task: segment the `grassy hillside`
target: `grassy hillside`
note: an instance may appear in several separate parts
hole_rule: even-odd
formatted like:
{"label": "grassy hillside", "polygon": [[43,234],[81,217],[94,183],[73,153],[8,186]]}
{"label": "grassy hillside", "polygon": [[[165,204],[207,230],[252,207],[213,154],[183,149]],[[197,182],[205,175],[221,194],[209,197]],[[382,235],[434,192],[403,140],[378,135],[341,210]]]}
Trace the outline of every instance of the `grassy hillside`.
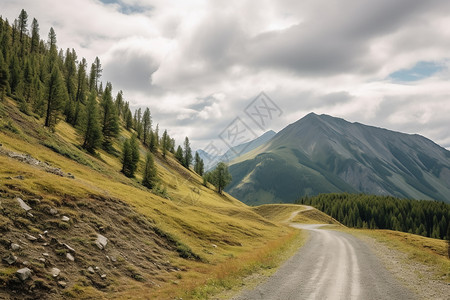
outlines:
{"label": "grassy hillside", "polygon": [[[154,155],[161,181],[159,189],[151,191],[140,185],[145,149],[141,148],[141,158],[136,179],[129,179],[120,173],[120,158],[102,151],[94,157],[79,149],[80,138],[74,128],[63,122],[58,123],[55,133],[49,132],[36,118],[20,113],[12,100],[8,98],[0,106],[0,202],[0,252],[3,258],[11,254],[18,258],[10,265],[4,261],[0,266],[0,297],[5,297],[14,291],[18,295],[45,295],[50,298],[60,298],[64,295],[79,298],[142,298],[155,297],[168,299],[177,296],[185,298],[193,297],[193,291],[221,274],[227,274],[226,268],[239,261],[241,269],[255,262],[255,258],[250,259],[249,254],[262,249],[275,251],[296,237],[296,233],[292,230],[269,221],[229,195],[218,195],[211,186],[203,187],[201,177],[179,165],[170,154],[165,160],[160,154]],[[13,273],[25,266],[33,270],[31,280],[20,282]],[[98,233],[108,238],[108,245],[101,251],[95,243]],[[131,134],[122,129],[113,147],[120,149],[122,141]],[[28,213],[18,205],[17,196],[32,208]],[[60,268],[61,274],[54,279],[50,274],[52,268]],[[21,249],[11,250],[11,243],[18,244]],[[36,241],[27,240],[27,234],[37,237]],[[66,258],[68,252],[75,258],[73,262]],[[68,221],[63,221],[63,216],[69,217]]]}

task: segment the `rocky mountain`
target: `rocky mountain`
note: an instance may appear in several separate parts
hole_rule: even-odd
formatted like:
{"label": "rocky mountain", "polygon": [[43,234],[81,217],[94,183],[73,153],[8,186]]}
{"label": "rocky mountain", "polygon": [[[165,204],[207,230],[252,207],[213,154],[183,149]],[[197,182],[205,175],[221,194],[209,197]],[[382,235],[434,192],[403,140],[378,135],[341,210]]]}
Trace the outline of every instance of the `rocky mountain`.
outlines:
{"label": "rocky mountain", "polygon": [[[260,136],[248,142],[239,145],[229,149],[222,155],[218,158],[212,157],[212,154],[208,153],[203,150],[197,150],[201,158],[206,162],[212,161],[213,162],[220,162],[218,161],[228,162],[233,160],[261,146],[265,144],[273,138],[276,134],[276,132],[272,130],[266,132]],[[210,167],[207,170],[214,168],[216,164],[205,164]]]}
{"label": "rocky mountain", "polygon": [[245,158],[233,161],[229,167],[234,181],[227,189],[230,194],[249,204],[283,202],[291,202],[302,196],[333,192],[363,193],[421,199],[434,199],[450,202],[450,152],[423,136],[406,134],[356,123],[351,123],[339,118],[312,113],[285,128],[264,145],[247,154]]}

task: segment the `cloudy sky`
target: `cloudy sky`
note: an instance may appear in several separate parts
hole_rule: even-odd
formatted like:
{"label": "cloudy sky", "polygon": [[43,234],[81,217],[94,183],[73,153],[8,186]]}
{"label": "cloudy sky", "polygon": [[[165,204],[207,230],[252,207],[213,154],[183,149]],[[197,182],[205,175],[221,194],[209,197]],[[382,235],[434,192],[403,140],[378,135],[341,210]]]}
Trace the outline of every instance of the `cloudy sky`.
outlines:
{"label": "cloudy sky", "polygon": [[[187,134],[195,148],[204,148],[212,142],[220,148],[225,148],[223,141],[217,137],[237,118],[257,135],[270,128],[277,131],[311,112],[341,117],[353,122],[358,122],[404,132],[423,135],[450,149],[450,1],[396,0],[272,0],[186,1],[156,0],[38,0],[1,0],[0,14],[11,21],[18,16],[22,7],[28,12],[30,25],[33,17],[40,21],[41,37],[46,38],[50,25],[55,28],[59,48],[74,48],[80,57],[85,57],[90,63],[98,55],[103,65],[103,81],[111,81],[116,92],[122,88],[126,99],[135,107],[150,107],[154,120],[180,142]],[[245,113],[245,109],[263,91],[279,109],[264,129],[260,128]]]}

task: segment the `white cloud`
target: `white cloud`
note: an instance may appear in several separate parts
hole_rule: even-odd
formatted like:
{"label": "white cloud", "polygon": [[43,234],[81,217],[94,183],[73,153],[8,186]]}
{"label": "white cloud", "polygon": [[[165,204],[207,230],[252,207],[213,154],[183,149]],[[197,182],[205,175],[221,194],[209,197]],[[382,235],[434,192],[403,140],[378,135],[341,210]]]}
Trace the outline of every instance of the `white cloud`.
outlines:
{"label": "white cloud", "polygon": [[[311,111],[333,115],[355,121],[411,133],[420,133],[446,147],[450,147],[450,135],[448,123],[450,90],[448,64],[450,44],[450,3],[443,1],[400,0],[396,1],[346,0],[280,0],[212,1],[122,0],[107,4],[94,0],[63,1],[49,0],[3,0],[0,5],[3,16],[13,20],[24,7],[32,20],[35,16],[41,25],[41,38],[45,38],[51,25],[56,30],[59,47],[73,48],[90,63],[96,56],[100,57],[104,68],[103,79],[112,81],[115,90],[123,89],[127,100],[131,101],[133,106],[149,106],[155,119],[181,142],[185,135],[189,135],[195,147],[206,146],[210,140],[216,139],[221,130],[237,116],[245,117],[243,110],[260,91],[265,91],[285,113],[271,124],[276,131]],[[442,71],[422,80],[406,84],[391,82],[387,76],[401,69],[409,69],[421,61],[441,62],[446,66]]]}

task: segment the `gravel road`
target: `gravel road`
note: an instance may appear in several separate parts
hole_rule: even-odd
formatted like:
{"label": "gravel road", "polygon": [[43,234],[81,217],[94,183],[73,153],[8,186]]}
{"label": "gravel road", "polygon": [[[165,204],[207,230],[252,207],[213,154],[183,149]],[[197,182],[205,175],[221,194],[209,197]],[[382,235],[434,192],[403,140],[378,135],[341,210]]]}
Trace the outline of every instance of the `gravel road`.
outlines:
{"label": "gravel road", "polygon": [[365,243],[353,236],[345,233],[333,230],[319,229],[322,225],[310,224],[293,224],[292,226],[308,230],[310,235],[307,243],[272,276],[253,290],[246,290],[234,298],[235,300],[254,299],[275,300],[308,299],[416,299],[415,295],[404,287],[384,268],[382,264]]}

